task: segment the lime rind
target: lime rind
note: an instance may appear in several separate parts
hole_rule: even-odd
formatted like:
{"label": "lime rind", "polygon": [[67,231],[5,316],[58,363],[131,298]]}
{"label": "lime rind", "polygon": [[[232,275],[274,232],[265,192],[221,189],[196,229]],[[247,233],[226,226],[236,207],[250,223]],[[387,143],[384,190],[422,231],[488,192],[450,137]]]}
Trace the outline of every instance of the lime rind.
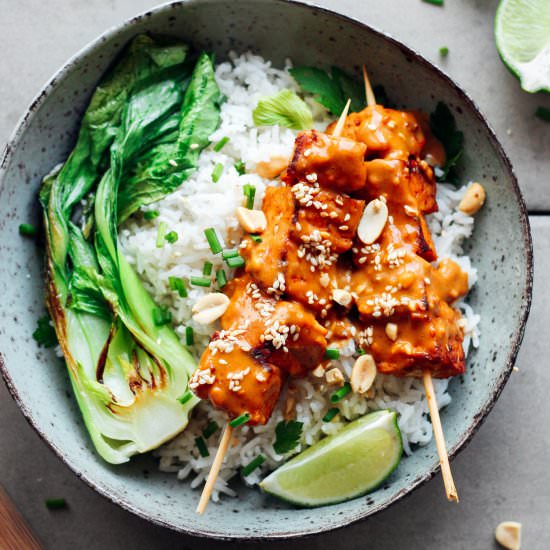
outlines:
{"label": "lime rind", "polygon": [[338,503],[362,496],[378,488],[391,474],[400,462],[403,450],[402,439],[395,412],[384,410],[371,413],[352,422],[336,434],[327,437],[293,458],[272,473],[259,484],[263,491],[288,502],[303,507],[312,507]]}
{"label": "lime rind", "polygon": [[497,49],[502,60],[509,70],[519,79],[524,90],[531,93],[542,91],[550,92],[550,2],[546,0],[501,0],[495,18],[495,36]]}

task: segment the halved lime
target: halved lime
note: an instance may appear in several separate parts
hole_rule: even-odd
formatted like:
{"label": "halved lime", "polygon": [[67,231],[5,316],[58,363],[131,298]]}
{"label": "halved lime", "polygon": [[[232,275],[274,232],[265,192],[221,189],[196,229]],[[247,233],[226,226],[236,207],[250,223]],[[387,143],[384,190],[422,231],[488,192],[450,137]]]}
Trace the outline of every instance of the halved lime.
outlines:
{"label": "halved lime", "polygon": [[550,0],[501,0],[495,19],[495,35],[497,48],[504,63],[520,80],[523,89],[529,92],[536,92],[541,90],[550,91]]}
{"label": "halved lime", "polygon": [[327,437],[290,460],[272,473],[260,483],[261,488],[268,493],[295,504],[308,507],[324,505],[348,500],[364,494],[378,487],[392,472],[397,466],[402,456],[402,441],[395,412],[385,410],[371,413],[352,422],[335,435]]}

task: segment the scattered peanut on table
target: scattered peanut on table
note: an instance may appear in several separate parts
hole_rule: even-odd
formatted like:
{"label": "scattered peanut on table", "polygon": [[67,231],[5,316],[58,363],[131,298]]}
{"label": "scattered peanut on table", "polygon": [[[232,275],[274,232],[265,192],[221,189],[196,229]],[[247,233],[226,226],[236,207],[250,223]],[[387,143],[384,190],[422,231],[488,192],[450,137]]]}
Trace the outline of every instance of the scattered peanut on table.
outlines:
{"label": "scattered peanut on table", "polygon": [[472,216],[479,211],[485,202],[486,194],[482,185],[474,181],[468,188],[459,205],[459,210],[468,215]]}

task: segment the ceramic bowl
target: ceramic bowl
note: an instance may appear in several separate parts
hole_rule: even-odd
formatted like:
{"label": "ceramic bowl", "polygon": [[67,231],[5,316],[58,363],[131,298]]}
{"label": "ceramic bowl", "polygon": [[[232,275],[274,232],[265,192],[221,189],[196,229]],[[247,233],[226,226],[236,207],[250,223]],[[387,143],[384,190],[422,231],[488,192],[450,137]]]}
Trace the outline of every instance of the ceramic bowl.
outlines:
{"label": "ceramic bowl", "polygon": [[383,85],[397,104],[431,111],[439,99],[449,104],[464,135],[466,147],[460,176],[464,181],[475,179],[483,181],[489,198],[476,220],[475,234],[466,247],[479,271],[479,281],[469,299],[481,316],[481,346],[469,356],[467,375],[451,381],[452,403],[441,413],[451,458],[464,447],[492,407],[510,373],[520,344],[530,304],[532,273],[532,253],[527,214],[512,168],[496,137],[471,100],[448,76],[399,42],[363,24],[328,11],[299,3],[276,0],[193,0],[165,5],[135,18],[104,34],[70,60],[47,84],[25,114],[8,145],[1,166],[0,209],[0,291],[3,305],[0,314],[0,362],[4,379],[26,418],[66,464],[81,478],[112,501],[150,521],[190,534],[229,539],[272,539],[293,537],[335,529],[366,517],[392,504],[438,472],[438,460],[434,444],[416,450],[380,489],[370,495],[333,506],[314,509],[297,509],[239,485],[237,497],[209,507],[207,515],[195,515],[198,493],[172,475],[158,473],[153,457],[139,457],[124,466],[110,467],[94,453],[69,386],[64,367],[53,351],[39,348],[31,337],[38,318],[44,314],[42,252],[33,241],[18,236],[18,225],[23,222],[41,223],[36,193],[42,176],[66,157],[73,144],[83,110],[97,82],[113,58],[136,33],[149,32],[175,35],[224,59],[230,50],[254,50],[280,67],[288,56],[296,63],[318,66],[335,65],[351,71],[366,61],[373,81]]}

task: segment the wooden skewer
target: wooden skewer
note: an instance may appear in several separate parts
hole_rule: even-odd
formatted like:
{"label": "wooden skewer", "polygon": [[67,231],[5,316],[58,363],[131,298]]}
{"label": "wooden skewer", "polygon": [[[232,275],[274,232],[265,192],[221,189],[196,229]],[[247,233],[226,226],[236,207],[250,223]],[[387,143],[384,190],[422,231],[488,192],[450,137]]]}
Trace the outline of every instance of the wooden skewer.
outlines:
{"label": "wooden skewer", "polygon": [[362,68],[363,76],[365,89],[365,93],[367,104],[368,106],[372,106],[376,105],[376,99],[371,85],[365,65],[363,63]]}
{"label": "wooden skewer", "polygon": [[233,430],[229,423],[227,423],[221,438],[220,444],[217,451],[208,476],[198,505],[196,511],[199,514],[203,514],[210,500],[210,497],[223,462],[228,448],[232,438],[232,432]]}
{"label": "wooden skewer", "polygon": [[[210,500],[210,497],[223,462],[226,453],[230,443],[232,435],[232,428],[228,422],[225,428],[219,446],[204,487],[196,511],[197,513],[202,515],[205,511]],[[344,109],[333,131],[333,135],[338,137],[342,132],[352,99],[348,99]]]}
{"label": "wooden skewer", "polygon": [[[432,376],[430,371],[426,370],[423,373],[423,381],[431,419],[433,428],[435,441],[442,473],[447,499],[450,501],[459,502],[458,494],[454,482],[451,470],[441,422],[436,397],[433,386]],[[367,105],[370,106],[376,105],[376,100],[370,83],[365,65],[362,67]]]}

